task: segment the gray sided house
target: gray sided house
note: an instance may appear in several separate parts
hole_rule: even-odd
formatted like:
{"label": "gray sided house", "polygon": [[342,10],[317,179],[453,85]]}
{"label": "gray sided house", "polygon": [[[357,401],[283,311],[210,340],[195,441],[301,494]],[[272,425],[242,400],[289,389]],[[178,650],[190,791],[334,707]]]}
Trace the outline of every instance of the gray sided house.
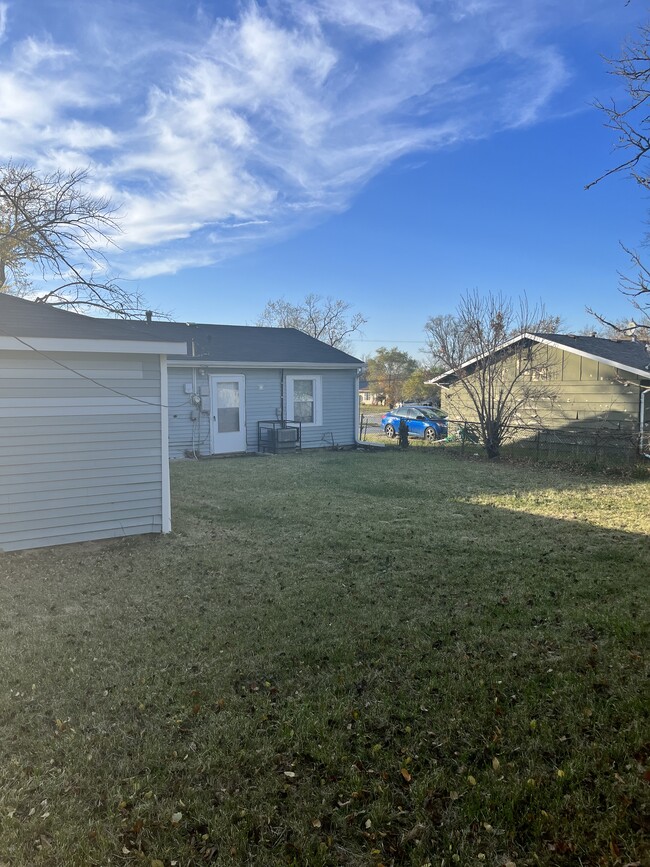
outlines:
{"label": "gray sided house", "polygon": [[354,445],[356,439],[358,404],[358,372],[362,361],[294,329],[283,328],[161,322],[150,322],[144,327],[160,340],[184,341],[186,352],[170,356],[168,362],[169,406],[169,452],[171,458],[196,457],[259,451],[261,433],[263,447],[268,447],[270,436],[284,436],[267,432],[300,421],[301,448]]}
{"label": "gray sided house", "polygon": [[166,354],[182,352],[186,345],[158,337],[130,323],[96,319],[0,294],[0,552],[152,532],[166,532],[171,528],[168,457]]}
{"label": "gray sided house", "polygon": [[[534,371],[531,376],[546,383],[548,387],[546,395],[539,398],[538,404],[522,410],[519,423],[540,425],[550,429],[607,429],[625,432],[634,436],[646,432],[650,435],[650,345],[640,342],[577,335],[530,333],[521,335],[503,344],[497,351],[510,354],[515,365],[518,351],[531,349],[534,354]],[[474,358],[457,370],[450,370],[432,380],[442,388],[442,407],[452,419],[475,420],[475,411],[460,381],[462,377],[470,377],[480,359]]]}

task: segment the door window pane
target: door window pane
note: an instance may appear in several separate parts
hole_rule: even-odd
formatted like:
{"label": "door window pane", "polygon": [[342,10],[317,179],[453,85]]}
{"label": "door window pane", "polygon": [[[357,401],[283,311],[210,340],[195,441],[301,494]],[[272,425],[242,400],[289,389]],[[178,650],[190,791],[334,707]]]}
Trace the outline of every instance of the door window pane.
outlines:
{"label": "door window pane", "polygon": [[294,410],[294,420],[306,423],[314,423],[314,379],[295,379],[293,384],[294,388],[293,402]]}
{"label": "door window pane", "polygon": [[219,382],[217,385],[217,412],[218,432],[223,433],[240,432],[240,405],[239,382],[234,381],[232,382]]}

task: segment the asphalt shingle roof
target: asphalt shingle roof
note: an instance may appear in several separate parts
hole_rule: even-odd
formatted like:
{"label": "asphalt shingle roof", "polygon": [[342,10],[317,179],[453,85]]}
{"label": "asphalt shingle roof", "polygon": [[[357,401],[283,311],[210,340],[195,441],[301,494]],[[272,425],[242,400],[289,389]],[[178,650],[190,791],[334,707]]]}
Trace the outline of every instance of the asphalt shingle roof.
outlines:
{"label": "asphalt shingle roof", "polygon": [[[582,335],[530,332],[503,344],[497,350],[511,351],[508,349],[521,341],[546,340],[571,351],[582,353],[601,359],[615,367],[631,368],[641,376],[650,378],[650,352],[647,344],[639,341],[625,340],[613,340],[605,338]],[[433,378],[430,382],[440,384],[453,381],[458,373],[456,368]],[[472,359],[461,367],[465,370],[471,370],[478,359]]]}
{"label": "asphalt shingle roof", "polygon": [[164,322],[155,321],[145,325],[145,329],[151,329],[160,340],[185,340],[189,346],[186,358],[196,358],[201,361],[241,363],[271,363],[340,364],[361,365],[360,360],[293,328],[285,328]]}
{"label": "asphalt shingle roof", "polygon": [[643,371],[650,371],[650,352],[646,348],[647,344],[630,340],[613,340],[604,338],[579,335],[546,333],[537,333],[535,336],[552,341],[569,349],[587,353],[609,361],[615,366],[621,365]]}
{"label": "asphalt shingle roof", "polygon": [[123,339],[174,342],[186,342],[187,355],[168,356],[175,360],[196,358],[200,362],[209,362],[289,364],[343,364],[359,366],[363,363],[358,359],[293,328],[282,328],[184,323],[161,321],[146,322],[139,320],[101,319],[65,311],[46,304],[40,304],[0,293],[0,335],[23,337],[45,337],[91,339]]}
{"label": "asphalt shingle roof", "polygon": [[101,319],[66,311],[45,303],[39,303],[0,293],[0,336],[31,338],[95,339],[114,340],[159,341],[160,337],[147,331],[142,322],[135,323],[122,320]]}

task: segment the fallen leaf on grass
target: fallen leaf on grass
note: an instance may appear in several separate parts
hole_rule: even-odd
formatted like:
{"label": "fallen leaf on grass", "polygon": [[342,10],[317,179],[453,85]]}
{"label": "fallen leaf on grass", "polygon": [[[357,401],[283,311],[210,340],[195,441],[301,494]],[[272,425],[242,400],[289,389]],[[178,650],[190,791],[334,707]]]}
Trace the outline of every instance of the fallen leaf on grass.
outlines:
{"label": "fallen leaf on grass", "polygon": [[476,779],[471,775],[470,774],[467,778],[468,783],[472,786],[475,786],[477,783]]}
{"label": "fallen leaf on grass", "polygon": [[495,756],[492,760],[492,766],[495,771],[498,771],[500,768],[500,762],[498,758],[496,757]]}
{"label": "fallen leaf on grass", "polygon": [[296,775],[295,772],[291,771],[283,771],[284,775],[289,778],[295,778]]}
{"label": "fallen leaf on grass", "polygon": [[412,777],[408,770],[405,768],[401,768],[400,772],[404,780],[408,783],[410,783],[412,779]]}
{"label": "fallen leaf on grass", "polygon": [[177,812],[171,815],[171,823],[175,825],[179,824],[182,819],[183,815],[182,812]]}

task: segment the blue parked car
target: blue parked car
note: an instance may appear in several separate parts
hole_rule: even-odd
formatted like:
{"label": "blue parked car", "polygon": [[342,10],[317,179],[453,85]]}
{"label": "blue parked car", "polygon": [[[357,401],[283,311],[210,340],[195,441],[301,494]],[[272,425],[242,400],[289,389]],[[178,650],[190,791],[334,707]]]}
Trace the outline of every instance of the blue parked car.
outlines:
{"label": "blue parked car", "polygon": [[387,412],[381,419],[381,424],[384,432],[389,438],[393,438],[398,434],[400,422],[403,418],[407,425],[409,436],[423,438],[428,441],[432,441],[446,437],[448,430],[446,414],[440,410],[428,406],[412,405],[403,405]]}

